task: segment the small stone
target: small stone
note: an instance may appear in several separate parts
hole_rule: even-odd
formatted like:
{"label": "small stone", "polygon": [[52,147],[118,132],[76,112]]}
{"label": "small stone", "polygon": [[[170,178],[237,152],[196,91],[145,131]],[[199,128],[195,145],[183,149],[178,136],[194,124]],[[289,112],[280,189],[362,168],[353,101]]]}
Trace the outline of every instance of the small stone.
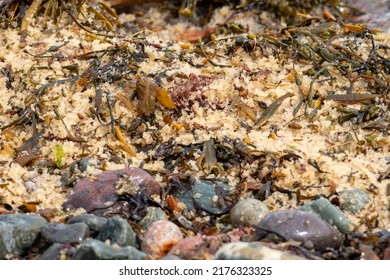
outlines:
{"label": "small stone", "polygon": [[5,222],[0,222],[0,260],[5,259],[6,255],[11,254],[17,254],[19,253],[17,249],[13,235],[14,228],[11,224],[3,223]]}
{"label": "small stone", "polygon": [[[161,188],[158,182],[144,170],[132,167],[126,169],[109,171],[104,172],[92,177],[85,178],[77,182],[73,188],[73,192],[63,206],[65,210],[84,208],[88,213],[104,215],[104,213],[112,211],[112,208],[118,203],[119,192],[118,194],[117,186],[121,179],[126,178],[129,186],[133,185],[137,187],[140,193],[145,192],[147,196],[160,195]],[[118,213],[118,209],[116,209],[116,213]]]}
{"label": "small stone", "polygon": [[160,208],[156,207],[147,207],[147,212],[143,219],[139,222],[139,226],[140,225],[145,229],[146,229],[154,222],[161,220],[168,220],[168,218],[164,211]]}
{"label": "small stone", "polygon": [[61,254],[61,250],[63,249],[64,245],[65,244],[58,243],[54,243],[47,249],[43,252],[39,259],[42,260],[58,260]]}
{"label": "small stone", "polygon": [[81,222],[85,223],[88,227],[89,228],[91,237],[95,237],[101,230],[107,221],[108,219],[104,217],[97,216],[92,214],[82,214],[84,215],[80,215],[70,218],[67,222],[67,224],[72,224]]}
{"label": "small stone", "polygon": [[351,231],[351,227],[348,220],[341,210],[331,204],[329,200],[321,197],[321,198],[303,205],[300,210],[305,211],[311,212],[320,216],[324,220],[330,224],[336,226],[339,231],[346,234]]}
{"label": "small stone", "polygon": [[112,244],[116,244],[120,246],[136,246],[136,237],[134,231],[126,220],[118,216],[114,216],[107,221],[100,231],[100,232],[96,238],[102,241],[110,240]]}
{"label": "small stone", "polygon": [[[10,225],[8,226],[2,225],[2,227],[5,231],[0,230],[0,250],[1,251],[1,247],[5,246],[6,250],[3,252],[10,253],[16,255],[22,255],[36,240],[38,236],[45,224],[47,224],[46,220],[40,216],[36,215],[27,215],[9,214],[0,215],[0,222]],[[5,242],[5,244],[1,245],[2,242]],[[11,239],[10,234],[13,234]],[[0,255],[2,254],[0,251]]]}
{"label": "small stone", "polygon": [[179,227],[170,221],[161,220],[155,222],[150,225],[147,231],[144,236],[142,244],[142,251],[148,254],[152,259],[156,259],[160,258],[165,255],[173,246],[183,239],[183,235]]}
{"label": "small stone", "polygon": [[146,258],[146,254],[142,252],[131,246],[120,247],[118,246],[111,246],[99,240],[89,239],[83,241],[79,246],[76,251],[73,255],[72,259],[77,260],[142,260]]}
{"label": "small stone", "polygon": [[81,242],[89,236],[89,230],[88,226],[84,223],[76,223],[72,224],[48,224],[44,227],[42,229],[41,235],[44,240],[50,243],[62,243],[77,244]]}
{"label": "small stone", "polygon": [[362,210],[365,206],[367,204],[370,202],[370,196],[368,192],[358,189],[350,189],[352,190],[347,190],[340,193],[340,204],[341,208],[351,212],[356,213]]}
{"label": "small stone", "polygon": [[258,200],[249,198],[251,199],[245,199],[237,203],[232,209],[230,213],[231,224],[235,227],[246,225],[254,226],[258,224],[269,212],[268,207],[262,202]]}
{"label": "small stone", "polygon": [[272,212],[265,217],[258,225],[255,232],[255,240],[261,240],[269,233],[274,233],[280,236],[286,240],[293,240],[302,242],[303,246],[309,249],[313,248],[320,250],[328,248],[337,248],[341,245],[343,240],[341,234],[336,229],[313,213],[293,210],[281,210],[279,211]]}
{"label": "small stone", "polygon": [[[196,182],[192,189],[193,193],[193,200],[197,207],[209,213],[216,215],[222,214],[228,211],[229,207],[223,197],[228,194],[230,190],[230,186],[224,183],[217,183],[219,184],[207,181],[201,180]],[[217,195],[216,202],[212,199]],[[221,192],[223,195],[218,196]]]}
{"label": "small stone", "polygon": [[257,243],[237,242],[224,244],[217,252],[215,256],[215,260],[303,260],[303,258],[299,256],[283,251],[272,249],[263,245]]}

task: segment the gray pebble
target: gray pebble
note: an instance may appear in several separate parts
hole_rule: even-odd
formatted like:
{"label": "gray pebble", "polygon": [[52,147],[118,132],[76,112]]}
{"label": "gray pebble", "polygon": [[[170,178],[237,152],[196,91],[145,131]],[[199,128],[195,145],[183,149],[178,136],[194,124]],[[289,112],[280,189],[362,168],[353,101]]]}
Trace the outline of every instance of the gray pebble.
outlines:
{"label": "gray pebble", "polygon": [[274,233],[282,237],[287,240],[294,240],[302,242],[303,246],[309,249],[315,248],[319,250],[329,248],[336,248],[340,246],[343,240],[341,234],[332,226],[314,214],[308,212],[292,210],[281,210],[279,211],[271,212],[257,226],[255,234],[255,240],[261,240],[269,233]]}
{"label": "gray pebble", "polygon": [[112,244],[117,244],[120,246],[136,246],[136,238],[135,234],[133,230],[125,219],[116,216],[109,219],[102,228],[100,232],[96,238],[102,241],[110,240]]}
{"label": "gray pebble", "polygon": [[142,260],[146,258],[146,254],[140,251],[133,247],[129,246],[124,247],[120,248],[121,247],[110,246],[99,240],[88,239],[82,242],[77,249],[72,258],[72,259],[77,260]]}
{"label": "gray pebble", "polygon": [[219,248],[215,255],[214,259],[221,260],[302,260],[303,258],[299,256],[288,253],[283,251],[272,249],[263,245],[257,243],[237,242],[226,244]]}
{"label": "gray pebble", "polygon": [[[36,240],[38,236],[45,224],[47,224],[46,220],[40,216],[36,215],[27,215],[9,214],[0,215],[0,222],[3,224],[2,227],[3,230],[0,230],[0,239],[2,240],[0,246],[6,248],[0,255],[4,255],[4,253],[10,253],[16,255],[20,255],[24,253]],[[2,250],[0,247],[0,251]]]}
{"label": "gray pebble", "polygon": [[47,224],[42,230],[41,235],[44,240],[50,243],[64,243],[77,244],[81,242],[89,236],[89,230],[88,226],[84,223],[75,223],[73,224]]}
{"label": "gray pebble", "polygon": [[251,199],[245,199],[238,202],[232,209],[230,213],[230,217],[232,225],[236,227],[243,225],[247,225],[254,226],[258,224],[269,212],[268,207],[262,202],[258,200],[249,198]]}
{"label": "gray pebble", "polygon": [[61,250],[63,249],[64,244],[58,243],[54,243],[47,249],[43,252],[39,259],[42,260],[58,260],[61,254]]}
{"label": "gray pebble", "polygon": [[3,223],[5,222],[0,222],[0,259],[5,259],[6,255],[9,254],[17,254],[19,253],[16,247],[15,241],[13,237],[13,234],[14,228],[11,224]]}
{"label": "gray pebble", "polygon": [[168,218],[164,211],[160,208],[156,207],[147,207],[147,212],[143,219],[139,222],[139,226],[140,225],[145,229],[146,229],[154,222],[161,220],[168,220]]}
{"label": "gray pebble", "polygon": [[353,213],[354,213],[358,212],[362,210],[366,204],[370,202],[370,196],[368,192],[358,189],[350,189],[352,190],[347,190],[340,193],[340,206],[344,209]]}
{"label": "gray pebble", "polygon": [[82,214],[84,215],[80,215],[73,217],[67,221],[67,224],[72,224],[81,222],[85,223],[88,227],[90,231],[90,235],[93,237],[97,235],[103,227],[107,221],[108,219],[104,217],[98,216],[91,214]]}
{"label": "gray pebble", "polygon": [[230,186],[224,183],[218,183],[218,185],[208,181],[204,181],[200,180],[202,181],[197,181],[193,187],[193,200],[199,208],[208,212],[209,213],[217,215],[226,212],[229,208],[222,197],[217,194],[218,193],[217,188],[221,189],[222,192],[227,192],[230,190]]}
{"label": "gray pebble", "polygon": [[332,225],[336,226],[339,231],[343,233],[347,233],[351,231],[351,227],[348,220],[341,210],[331,204],[329,200],[322,197],[314,201],[310,202],[303,205],[299,210],[311,212],[320,216],[324,220]]}

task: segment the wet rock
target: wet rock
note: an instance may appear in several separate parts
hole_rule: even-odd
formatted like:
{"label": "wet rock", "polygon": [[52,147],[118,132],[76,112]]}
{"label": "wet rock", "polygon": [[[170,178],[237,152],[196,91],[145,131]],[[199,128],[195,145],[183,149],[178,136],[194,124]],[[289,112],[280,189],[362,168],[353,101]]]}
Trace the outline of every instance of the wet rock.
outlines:
{"label": "wet rock", "polygon": [[347,190],[340,193],[340,204],[341,208],[351,212],[356,213],[360,211],[364,208],[366,204],[370,202],[370,196],[368,192],[358,189],[350,189],[352,190]]}
{"label": "wet rock", "polygon": [[142,260],[146,258],[146,254],[142,252],[131,246],[121,247],[115,245],[111,246],[99,240],[89,239],[83,241],[79,246],[73,255],[72,259],[77,260]]}
{"label": "wet rock", "polygon": [[336,226],[339,231],[343,233],[347,233],[351,231],[351,227],[349,222],[345,215],[336,206],[332,205],[328,199],[324,198],[320,198],[316,200],[308,203],[307,203],[302,206],[300,210],[305,211],[311,212],[320,216],[324,220],[332,225]]}
{"label": "wet rock", "polygon": [[146,229],[153,223],[160,220],[168,220],[168,218],[164,211],[160,208],[154,207],[149,207],[148,206],[146,215],[144,217],[139,223],[144,229]]}
{"label": "wet rock", "polygon": [[22,255],[36,240],[43,227],[47,223],[45,219],[40,216],[34,215],[26,215],[8,214],[0,215],[1,230],[0,231],[0,256],[7,254]]}
{"label": "wet rock", "polygon": [[61,250],[63,249],[64,245],[65,244],[58,243],[54,243],[47,249],[43,252],[39,259],[42,260],[57,260],[60,258],[61,254]]}
{"label": "wet rock", "polygon": [[196,182],[192,189],[193,193],[193,199],[195,206],[211,214],[216,215],[226,213],[230,209],[229,205],[225,201],[224,197],[229,194],[230,186],[224,183],[219,182],[215,183],[208,181],[201,180]]}
{"label": "wet rock", "polygon": [[237,242],[225,244],[218,250],[215,256],[215,259],[220,260],[302,260],[303,258],[299,256],[283,251],[272,249],[263,245],[257,243]]}
{"label": "wet rock", "polygon": [[117,216],[116,216],[109,219],[102,228],[96,238],[102,241],[110,240],[112,244],[116,244],[120,246],[136,246],[136,239],[134,231],[126,220]]}
{"label": "wet rock", "polygon": [[141,199],[145,200],[144,197],[149,197],[153,195],[160,195],[161,189],[157,181],[145,171],[138,168],[131,167],[123,170],[107,171],[92,177],[85,178],[76,183],[70,196],[63,206],[65,210],[83,208],[89,213],[101,215],[112,212],[118,213],[119,209],[114,207],[117,204],[123,205],[122,209],[127,213],[129,210],[129,205],[118,200],[120,195],[128,194],[132,196],[142,195]]}
{"label": "wet rock", "polygon": [[72,224],[47,224],[42,230],[41,234],[43,239],[47,242],[52,243],[64,243],[77,244],[81,242],[89,236],[89,230],[88,226],[84,223],[76,223]]}
{"label": "wet rock", "polygon": [[269,212],[268,208],[265,204],[258,200],[254,199],[245,199],[238,202],[232,209],[230,213],[230,217],[232,225],[236,227],[244,225],[248,225],[253,226],[257,225]]}
{"label": "wet rock", "polygon": [[91,237],[95,237],[100,231],[108,220],[107,218],[98,216],[91,214],[86,214],[82,215],[74,216],[67,221],[67,224],[81,223],[79,222],[85,223],[88,227],[90,231],[90,235]]}
{"label": "wet rock", "polygon": [[159,258],[163,256],[176,244],[183,239],[183,235],[179,227],[169,221],[161,220],[157,221],[150,225],[147,231],[144,236],[142,244],[142,251],[148,254],[151,258],[155,259]]}
{"label": "wet rock", "polygon": [[292,210],[283,210],[272,212],[265,217],[258,225],[255,234],[255,240],[261,240],[269,233],[273,233],[287,240],[294,240],[302,242],[303,246],[309,249],[313,248],[319,250],[330,248],[336,248],[340,246],[343,240],[340,233],[328,223],[323,220],[316,215],[308,212]]}

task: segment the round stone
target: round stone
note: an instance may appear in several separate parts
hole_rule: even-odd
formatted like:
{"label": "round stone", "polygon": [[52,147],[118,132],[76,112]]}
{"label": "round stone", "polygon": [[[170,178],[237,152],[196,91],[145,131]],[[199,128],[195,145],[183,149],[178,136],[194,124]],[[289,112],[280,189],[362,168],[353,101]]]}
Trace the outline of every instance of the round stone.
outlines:
{"label": "round stone", "polygon": [[255,232],[255,240],[260,240],[267,236],[269,233],[273,233],[287,240],[293,240],[302,242],[302,245],[309,249],[313,248],[320,250],[328,248],[338,248],[342,243],[343,239],[340,233],[331,225],[312,213],[294,210],[281,210],[279,211],[272,212],[265,217],[258,225]]}
{"label": "round stone", "polygon": [[368,192],[358,189],[350,189],[352,190],[347,190],[340,193],[340,206],[344,209],[353,213],[356,213],[362,210],[365,206],[367,204],[370,202],[370,196]]}
{"label": "round stone", "polygon": [[98,216],[91,214],[84,214],[82,215],[74,216],[67,221],[67,224],[81,223],[85,223],[88,227],[90,231],[90,235],[94,237],[95,236],[99,233],[107,221],[108,219],[104,217]]}
{"label": "round stone", "polygon": [[258,200],[250,198],[251,199],[245,199],[238,202],[231,210],[230,215],[231,222],[234,227],[244,226],[245,225],[254,226],[258,224],[269,212],[268,207],[262,202]]}
{"label": "round stone", "polygon": [[147,207],[147,212],[143,219],[138,223],[145,229],[147,228],[153,223],[160,220],[168,220],[168,218],[164,211],[160,208],[156,207]]}
{"label": "round stone", "polygon": [[157,259],[162,257],[167,254],[170,249],[181,240],[183,239],[183,235],[179,227],[170,221],[161,220],[155,222],[150,225],[147,231],[144,236],[142,244],[142,251],[148,254],[151,259]]}
{"label": "round stone", "polygon": [[78,244],[89,236],[89,230],[88,226],[84,223],[75,223],[73,224],[49,224],[45,225],[42,229],[41,235],[44,240],[50,243],[61,243]]}
{"label": "round stone", "polygon": [[116,244],[120,246],[136,246],[136,237],[134,231],[126,220],[117,216],[114,216],[107,221],[96,238],[102,241],[110,240],[112,244]]}

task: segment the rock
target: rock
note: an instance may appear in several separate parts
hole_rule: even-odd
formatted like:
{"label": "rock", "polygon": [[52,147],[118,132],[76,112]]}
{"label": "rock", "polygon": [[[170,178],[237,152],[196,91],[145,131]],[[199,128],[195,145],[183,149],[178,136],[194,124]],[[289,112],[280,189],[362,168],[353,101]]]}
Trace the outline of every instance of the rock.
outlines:
{"label": "rock", "polygon": [[101,230],[107,221],[108,219],[104,217],[97,216],[92,214],[86,214],[82,215],[74,216],[67,221],[67,224],[81,223],[79,222],[85,223],[88,227],[90,231],[90,235],[91,237],[95,237]]}
{"label": "rock", "polygon": [[60,258],[61,252],[64,246],[64,244],[58,243],[54,243],[47,249],[43,252],[39,259],[42,260],[57,260]]}
{"label": "rock", "polygon": [[239,242],[224,244],[217,252],[214,259],[221,260],[303,260],[303,258],[299,256],[283,251],[272,249],[263,245],[257,243]]}
{"label": "rock", "polygon": [[324,220],[330,224],[336,226],[339,231],[346,234],[351,231],[351,227],[349,222],[345,215],[338,208],[331,204],[329,200],[322,197],[314,201],[310,202],[303,205],[299,210],[311,212],[320,216]]}
{"label": "rock", "polygon": [[[66,211],[72,209],[83,208],[89,213],[103,215],[107,212],[113,212],[118,213],[118,209],[114,207],[118,204],[126,211],[129,205],[122,202],[118,201],[119,195],[123,195],[126,191],[135,192],[131,195],[143,194],[145,196],[160,195],[161,188],[157,181],[145,171],[141,169],[133,167],[121,170],[109,171],[104,172],[92,177],[85,178],[77,182],[73,188],[73,192],[63,206]],[[129,191],[125,189],[129,187]]]}
{"label": "rock", "polygon": [[[0,249],[0,256],[8,253],[16,255],[22,255],[36,240],[41,230],[44,226],[47,223],[45,219],[40,216],[36,215],[27,215],[9,214],[0,215],[0,223],[2,223],[2,230],[0,230]],[[2,250],[1,247],[3,247],[3,253],[1,253]]]}
{"label": "rock", "polygon": [[351,212],[356,213],[362,210],[366,204],[370,202],[370,196],[368,192],[358,189],[350,189],[352,190],[347,190],[340,193],[340,204],[341,208]]}
{"label": "rock", "polygon": [[136,246],[136,237],[134,231],[126,220],[117,216],[114,216],[107,221],[100,231],[96,238],[102,241],[110,240],[112,244],[116,244],[120,246]]}
{"label": "rock", "polygon": [[249,198],[251,199],[245,199],[237,203],[231,210],[230,215],[231,222],[233,226],[238,227],[244,225],[256,226],[269,212],[268,207],[262,202],[258,200]]}
{"label": "rock", "polygon": [[161,220],[168,220],[168,218],[164,211],[160,208],[156,207],[149,207],[148,206],[146,215],[144,217],[139,223],[144,229],[146,229],[154,222]]}
{"label": "rock", "polygon": [[193,200],[195,205],[199,208],[211,214],[218,215],[225,213],[230,209],[224,198],[228,194],[230,190],[230,186],[224,183],[214,183],[209,181],[201,180],[196,182],[192,189],[193,193]]}
{"label": "rock", "polygon": [[0,260],[5,259],[6,255],[11,254],[15,254],[17,255],[19,253],[17,249],[13,235],[14,228],[11,224],[3,223],[5,222],[0,222]]}
{"label": "rock", "polygon": [[183,239],[183,235],[179,227],[169,221],[161,220],[155,222],[151,224],[145,233],[141,248],[143,252],[147,253],[152,259],[160,258],[166,254],[176,243]]}
{"label": "rock", "polygon": [[313,213],[293,210],[281,210],[279,211],[272,212],[265,217],[258,225],[255,232],[255,240],[261,240],[269,233],[274,233],[280,236],[286,240],[294,240],[302,242],[303,246],[309,249],[313,248],[319,250],[330,248],[336,248],[340,246],[343,240],[341,234],[336,229]]}
{"label": "rock", "polygon": [[72,224],[48,224],[42,228],[41,234],[43,239],[47,242],[52,243],[62,243],[77,244],[81,242],[89,236],[89,230],[88,226],[84,223],[76,223]]}
{"label": "rock", "polygon": [[140,251],[133,247],[129,246],[124,247],[120,247],[116,245],[112,246],[106,244],[99,240],[89,239],[83,241],[79,246],[73,255],[71,259],[78,260],[142,260],[146,258],[146,254]]}

